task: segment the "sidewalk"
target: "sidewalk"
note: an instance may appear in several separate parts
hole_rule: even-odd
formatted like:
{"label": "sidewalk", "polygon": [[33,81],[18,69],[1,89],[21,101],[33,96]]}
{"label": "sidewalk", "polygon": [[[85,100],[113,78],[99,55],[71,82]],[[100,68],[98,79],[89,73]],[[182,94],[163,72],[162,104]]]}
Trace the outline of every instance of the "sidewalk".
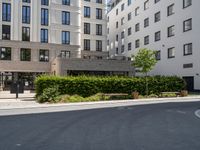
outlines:
{"label": "sidewalk", "polygon": [[[21,96],[20,94],[18,99],[15,98],[15,94],[12,95],[4,93],[5,94],[0,93],[0,110],[19,109],[39,108],[60,107],[69,107],[66,109],[71,110],[76,110],[75,108],[79,109],[79,110],[83,108],[83,109],[101,108],[115,107],[124,106],[137,105],[154,104],[159,103],[178,102],[185,102],[200,101],[200,96],[176,97],[178,98],[158,98],[130,100],[120,100],[106,101],[92,102],[72,103],[68,103],[48,104],[40,104],[36,102],[34,96],[36,96],[32,93],[26,93],[22,95]],[[75,109],[70,109],[73,108]]]}

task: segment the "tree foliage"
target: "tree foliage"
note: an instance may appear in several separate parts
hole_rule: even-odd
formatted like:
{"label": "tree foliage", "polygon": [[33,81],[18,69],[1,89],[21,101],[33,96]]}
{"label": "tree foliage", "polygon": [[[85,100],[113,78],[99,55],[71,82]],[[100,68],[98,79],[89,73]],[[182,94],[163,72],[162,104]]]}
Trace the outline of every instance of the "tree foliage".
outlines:
{"label": "tree foliage", "polygon": [[141,73],[146,74],[153,69],[154,66],[156,65],[157,61],[155,57],[156,51],[151,50],[149,49],[143,48],[142,50],[141,48],[137,54],[132,56],[133,60],[133,64],[132,64],[135,68],[139,68],[140,70],[140,72],[143,72]]}

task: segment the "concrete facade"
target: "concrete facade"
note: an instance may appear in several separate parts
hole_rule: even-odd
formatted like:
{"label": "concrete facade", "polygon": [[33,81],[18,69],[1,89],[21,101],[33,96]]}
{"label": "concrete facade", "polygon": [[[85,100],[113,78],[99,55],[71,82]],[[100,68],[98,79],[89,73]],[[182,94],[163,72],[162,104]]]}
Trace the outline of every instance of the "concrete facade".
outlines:
{"label": "concrete facade", "polygon": [[[120,68],[119,60],[109,60],[109,54],[106,48],[107,36],[106,32],[107,26],[106,7],[105,0],[100,1],[92,0],[88,1],[80,0],[62,1],[64,0],[29,0],[25,1],[19,0],[0,0],[0,11],[2,15],[0,15],[0,86],[10,84],[11,80],[19,78],[19,76],[25,80],[29,80],[33,75],[46,73],[60,75],[67,75],[64,70],[69,67],[71,71],[84,68],[84,71],[98,71],[96,72],[114,71],[118,69],[125,72],[125,75],[133,75],[133,69],[127,70],[126,65],[130,67],[130,61],[126,60],[121,60],[122,64],[124,64],[124,69]],[[90,24],[89,28],[87,28],[90,32],[86,33],[85,23]],[[98,66],[100,60],[102,65]],[[89,40],[89,44],[84,42]]]}
{"label": "concrete facade", "polygon": [[[200,50],[199,51],[200,43],[199,41],[200,37],[200,32],[199,28],[200,24],[200,20],[199,11],[200,1],[196,0],[175,0],[177,1],[169,0],[148,0],[112,0],[110,3],[110,10],[108,13],[108,42],[107,48],[112,56],[125,56],[129,57],[133,54],[136,54],[140,48],[147,48],[155,50],[159,52],[158,60],[159,60],[154,70],[149,74],[154,75],[175,75],[186,78],[188,80],[188,85],[195,90],[200,90],[200,60],[199,62]],[[122,32],[124,32],[124,38],[121,38]],[[157,15],[159,21],[155,21]],[[187,31],[183,29],[186,28],[190,27]],[[157,32],[157,41],[155,38]],[[118,29],[116,25],[118,21]],[[136,43],[139,44],[139,46],[136,46]],[[118,34],[118,41],[116,39]],[[170,50],[171,47],[174,50]]]}

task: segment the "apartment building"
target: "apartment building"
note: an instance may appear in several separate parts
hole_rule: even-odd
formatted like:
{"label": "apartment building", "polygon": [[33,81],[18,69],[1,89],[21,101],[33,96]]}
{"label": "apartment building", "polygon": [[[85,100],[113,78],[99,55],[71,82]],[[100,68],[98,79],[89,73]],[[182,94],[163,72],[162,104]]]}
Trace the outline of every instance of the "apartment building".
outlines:
{"label": "apartment building", "polygon": [[133,71],[130,61],[124,60],[110,60],[106,47],[106,29],[107,29],[105,9],[105,0],[0,0],[0,71],[0,82],[1,88],[5,89],[16,80],[21,80],[25,81],[27,86],[33,86],[33,81],[36,76],[45,73],[59,75],[69,75],[85,73],[90,74],[107,74],[105,75],[115,74],[132,75]]}
{"label": "apartment building", "polygon": [[131,57],[132,54],[136,54],[140,48],[148,48],[157,51],[156,58],[158,62],[154,70],[149,73],[152,75],[176,75],[184,78],[188,84],[188,90],[200,90],[200,48],[200,17],[199,12],[200,1],[196,0],[111,0],[109,4],[108,21],[108,43],[107,48],[112,56],[124,56]]}

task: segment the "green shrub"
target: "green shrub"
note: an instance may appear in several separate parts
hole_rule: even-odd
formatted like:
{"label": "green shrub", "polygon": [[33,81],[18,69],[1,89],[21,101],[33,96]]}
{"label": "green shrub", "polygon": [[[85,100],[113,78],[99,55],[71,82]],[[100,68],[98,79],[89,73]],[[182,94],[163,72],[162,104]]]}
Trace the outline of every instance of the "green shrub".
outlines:
{"label": "green shrub", "polygon": [[[114,76],[106,77],[84,76],[78,76],[74,77],[70,76],[65,77],[53,76],[40,76],[35,80],[36,92],[36,96],[39,97],[43,94],[46,88],[57,86],[59,94],[62,95],[68,94],[69,95],[79,95],[83,97],[88,97],[94,95],[98,93],[127,93],[131,95],[132,91],[138,91],[141,95],[145,95],[145,78],[141,77],[120,77]],[[169,77],[160,76],[156,76],[154,77],[148,77],[149,90],[150,94],[154,94],[158,95],[162,92],[168,92],[179,91],[185,88],[185,81],[180,78],[175,76]],[[73,97],[72,100],[73,102]]]}
{"label": "green shrub", "polygon": [[49,87],[43,90],[43,92],[40,96],[39,95],[37,99],[38,101],[38,102],[42,103],[46,102],[50,102],[54,101],[56,97],[60,94],[58,90],[58,86],[52,86],[54,87]]}

